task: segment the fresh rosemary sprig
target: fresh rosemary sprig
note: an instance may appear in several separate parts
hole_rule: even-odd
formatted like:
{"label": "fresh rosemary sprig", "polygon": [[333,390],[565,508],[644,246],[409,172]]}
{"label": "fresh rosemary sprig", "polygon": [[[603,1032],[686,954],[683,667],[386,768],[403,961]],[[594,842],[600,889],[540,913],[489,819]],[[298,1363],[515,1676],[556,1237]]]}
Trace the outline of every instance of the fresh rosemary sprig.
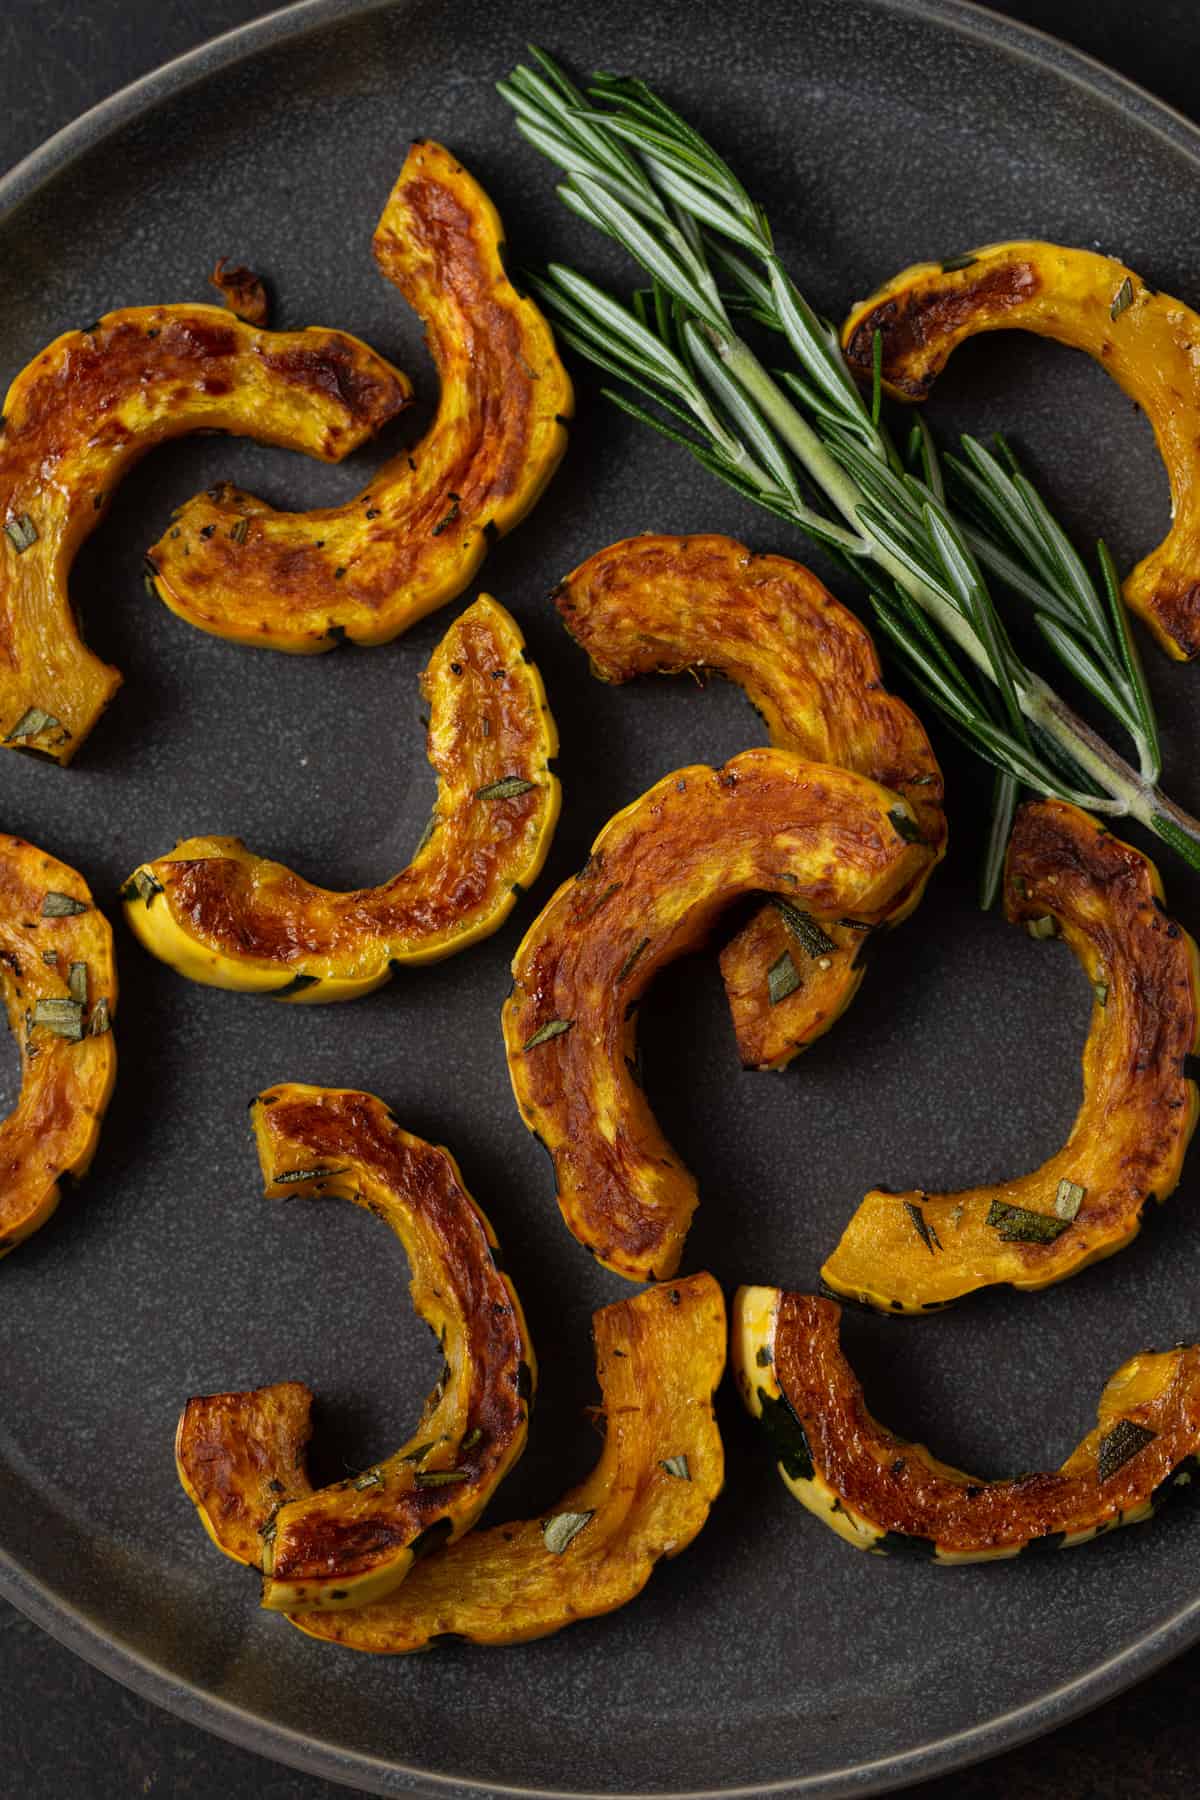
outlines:
{"label": "fresh rosemary sprig", "polygon": [[[914,429],[912,469],[883,425],[879,343],[872,392],[864,399],[844,360],[835,328],[811,309],[777,256],[766,215],[711,146],[643,82],[609,75],[595,76],[588,101],[552,59],[534,48],[534,67],[521,65],[499,87],[524,137],[566,173],[558,194],[573,212],[626,248],[651,279],[629,306],[565,265],[554,264],[533,284],[567,344],[654,403],[654,412],[615,388],[603,390],[619,407],[687,449],[703,466],[759,505],[799,527],[864,582],[879,625],[919,687],[962,739],[997,770],[993,831],[983,872],[985,904],[996,892],[1012,814],[1022,785],[1108,815],[1133,815],[1200,869],[1200,824],[1157,789],[1160,759],[1152,708],[1108,554],[1100,545],[1101,592],[1035,490],[1007,455],[1001,461],[969,437],[950,464],[956,504],[948,504],[941,468],[923,420]],[[993,601],[985,571],[1024,598],[1047,645],[1132,737],[1138,759],[1134,768],[1072,710],[1015,649]],[[771,374],[734,326],[736,316],[783,335],[796,366]]]}

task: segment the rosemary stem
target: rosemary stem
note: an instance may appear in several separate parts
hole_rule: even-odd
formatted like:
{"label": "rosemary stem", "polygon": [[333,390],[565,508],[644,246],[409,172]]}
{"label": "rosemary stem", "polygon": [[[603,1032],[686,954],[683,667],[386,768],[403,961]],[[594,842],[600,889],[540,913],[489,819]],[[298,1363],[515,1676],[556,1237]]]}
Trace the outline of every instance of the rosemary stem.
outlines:
{"label": "rosemary stem", "polygon": [[840,467],[811,426],[793,406],[748,346],[736,336],[724,337],[711,332],[713,348],[742,388],[750,395],[812,479],[861,538],[863,551],[875,555],[875,547],[865,535],[857,517],[864,497],[850,475]]}
{"label": "rosemary stem", "polygon": [[[867,530],[858,517],[865,498],[854,479],[837,461],[745,343],[735,336],[710,331],[710,343],[733,377],[751,397],[808,474],[859,537],[865,553],[896,580],[982,673],[995,680],[988,652],[967,619],[921,581]],[[1140,771],[1123,759],[1037,675],[1013,678],[1022,713],[1063,747],[1078,766],[1093,778],[1104,796],[1079,796],[1094,812],[1133,816],[1171,844],[1195,866],[1200,867],[1200,823],[1160,793],[1147,774],[1148,748],[1143,738],[1137,740]]]}

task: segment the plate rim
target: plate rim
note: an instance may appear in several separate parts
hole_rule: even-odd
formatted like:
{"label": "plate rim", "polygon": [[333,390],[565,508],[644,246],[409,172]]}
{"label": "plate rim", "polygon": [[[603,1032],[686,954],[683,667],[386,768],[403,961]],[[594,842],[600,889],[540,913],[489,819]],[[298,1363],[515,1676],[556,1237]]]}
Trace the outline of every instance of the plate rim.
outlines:
{"label": "plate rim", "polygon": [[[441,1800],[618,1800],[618,1790],[554,1790],[511,1783],[496,1785],[386,1760],[287,1728],[175,1675],[163,1664],[118,1637],[30,1573],[0,1544],[0,1596],[82,1660],[168,1712],[243,1748],[293,1768],[372,1794],[420,1793]],[[805,1777],[676,1792],[620,1790],[619,1800],[800,1800],[828,1800],[896,1791],[1013,1749],[1098,1707],[1200,1641],[1200,1594],[1122,1650],[1024,1705],[905,1751]],[[209,77],[276,47],[357,15],[397,10],[411,0],[293,0],[277,9],[200,43],[121,87],[55,132],[0,176],[0,230],[44,186],[118,130]],[[1052,69],[1157,134],[1200,166],[1200,124],[1108,65],[1036,26],[1005,17],[974,0],[868,0],[871,5],[995,47]]]}

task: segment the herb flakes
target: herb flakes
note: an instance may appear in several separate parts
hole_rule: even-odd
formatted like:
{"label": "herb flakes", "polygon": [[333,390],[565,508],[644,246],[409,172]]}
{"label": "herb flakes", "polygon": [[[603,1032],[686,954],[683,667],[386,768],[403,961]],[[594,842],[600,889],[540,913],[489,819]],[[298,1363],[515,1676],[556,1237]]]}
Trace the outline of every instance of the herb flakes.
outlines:
{"label": "herb flakes", "polygon": [[81,1005],[86,1005],[88,994],[88,967],[86,962],[74,962],[69,965],[68,978],[68,992],[71,1000]]}
{"label": "herb flakes", "polygon": [[1026,921],[1026,930],[1029,935],[1036,940],[1042,941],[1058,936],[1058,927],[1057,922],[1051,914],[1046,914]]}
{"label": "herb flakes", "polygon": [[943,260],[941,267],[942,273],[951,273],[960,271],[974,265],[979,259],[975,253],[965,253]]}
{"label": "herb flakes", "polygon": [[432,529],[432,535],[438,537],[449,528],[459,516],[460,508],[460,496],[451,492],[448,497],[452,504],[447,512]]}
{"label": "herb flakes", "polygon": [[148,869],[143,868],[136,871],[120,891],[120,897],[124,900],[129,901],[135,898],[141,898],[148,910],[156,896],[164,891],[163,886]]}
{"label": "herb flakes", "polygon": [[70,736],[56,716],[37,706],[33,706],[26,711],[3,740],[6,743],[16,742],[22,739],[37,737],[50,730],[59,730],[65,738]]}
{"label": "herb flakes", "polygon": [[476,790],[476,798],[487,799],[507,799],[516,797],[533,789],[537,784],[527,779],[517,776],[508,776]]}
{"label": "herb flakes", "polygon": [[83,1037],[83,1006],[72,999],[48,998],[36,1000],[33,1012],[33,1023],[38,1026],[45,1026],[56,1035],[75,1043]]}
{"label": "herb flakes", "polygon": [[909,844],[920,844],[925,841],[919,827],[907,812],[899,808],[892,808],[888,814],[888,818],[899,837]]}
{"label": "herb flakes", "polygon": [[770,1006],[776,1006],[798,989],[801,985],[801,981],[790,953],[785,951],[769,968],[767,977],[769,1002]]}
{"label": "herb flakes", "polygon": [[317,1166],[311,1168],[277,1172],[271,1177],[273,1185],[292,1185],[310,1181],[319,1181],[348,1171],[348,1166]]}
{"label": "herb flakes", "polygon": [[995,1229],[1003,1241],[1045,1244],[1054,1242],[1069,1226],[1070,1220],[1041,1213],[994,1199],[989,1208],[985,1223]]}
{"label": "herb flakes", "polygon": [[632,971],[650,942],[649,937],[643,937],[632,949],[626,957],[616,977],[616,985],[620,985]]}
{"label": "herb flakes", "polygon": [[1106,1482],[1128,1461],[1146,1447],[1157,1435],[1154,1431],[1130,1419],[1122,1419],[1100,1439],[1097,1463],[1097,1478],[1100,1483]]}
{"label": "herb flakes", "polygon": [[661,1465],[668,1474],[677,1479],[685,1481],[691,1480],[687,1454],[680,1454],[662,1460]]}
{"label": "herb flakes", "polygon": [[779,913],[786,927],[810,957],[816,958],[834,953],[837,948],[835,941],[826,933],[814,917],[785,899],[773,895],[771,903]]}
{"label": "herb flakes", "polygon": [[49,891],[44,897],[41,912],[42,918],[52,918],[74,916],[87,912],[90,908],[88,903],[59,892]]}
{"label": "herb flakes", "polygon": [[1054,1205],[1055,1214],[1060,1219],[1070,1223],[1076,1218],[1086,1194],[1085,1187],[1064,1177],[1058,1184]]}
{"label": "herb flakes", "polygon": [[109,1002],[106,997],[101,997],[92,1008],[89,1019],[88,1034],[92,1036],[98,1036],[107,1033],[111,1028],[111,1014]]}
{"label": "herb flakes", "polygon": [[1114,321],[1132,304],[1134,293],[1131,277],[1127,275],[1120,285],[1114,297],[1110,307],[1110,319]]}
{"label": "herb flakes", "polygon": [[33,520],[27,512],[5,521],[4,530],[18,554],[22,554],[38,540],[39,534]]}
{"label": "herb flakes", "polygon": [[467,1481],[469,1476],[467,1471],[456,1469],[437,1469],[435,1470],[416,1470],[413,1477],[414,1483],[418,1488],[432,1488],[446,1486]]}
{"label": "herb flakes", "polygon": [[364,1491],[373,1486],[385,1486],[384,1478],[381,1472],[375,1467],[364,1472],[353,1481],[352,1486],[355,1491]]}
{"label": "herb flakes", "polygon": [[926,1218],[920,1204],[905,1200],[904,1207],[915,1230],[930,1254],[934,1254],[942,1249],[936,1229]]}
{"label": "herb flakes", "polygon": [[551,1554],[562,1555],[577,1535],[581,1532],[594,1516],[594,1509],[582,1512],[565,1512],[552,1516],[543,1522],[542,1533],[545,1547]]}
{"label": "herb flakes", "polygon": [[526,1052],[564,1034],[573,1028],[574,1020],[554,1019],[541,1027],[522,1045],[522,1051]]}

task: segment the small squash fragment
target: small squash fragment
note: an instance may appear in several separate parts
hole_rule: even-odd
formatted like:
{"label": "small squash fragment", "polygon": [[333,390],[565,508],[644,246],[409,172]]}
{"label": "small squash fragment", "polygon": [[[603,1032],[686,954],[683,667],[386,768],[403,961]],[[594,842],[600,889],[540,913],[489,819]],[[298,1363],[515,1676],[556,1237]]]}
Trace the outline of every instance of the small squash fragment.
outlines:
{"label": "small squash fragment", "polygon": [[523,1120],[542,1139],[555,1164],[560,1208],[570,1231],[606,1266],[634,1280],[664,1279],[675,1271],[697,1197],[696,1185],[658,1129],[636,1075],[636,1014],[641,998],[664,965],[704,944],[729,904],[747,893],[776,893],[799,907],[877,922],[924,869],[928,857],[913,841],[912,810],[897,795],[850,771],[804,761],[787,750],[764,748],[745,752],[718,769],[694,765],[666,777],[604,826],[581,873],[561,887],[527,933],[512,963],[514,986],[501,1014],[511,1079]]}
{"label": "small squash fragment", "polygon": [[822,1280],[838,1293],[888,1311],[917,1312],[998,1282],[1029,1290],[1046,1287],[1123,1248],[1137,1235],[1144,1207],[1174,1191],[1197,1119],[1197,1089],[1185,1073],[1186,1059],[1196,1049],[1200,1007],[1196,945],[1165,912],[1158,873],[1148,859],[1064,801],[1027,803],[1018,813],[1007,855],[1004,892],[1005,914],[1040,937],[1060,933],[1080,961],[1095,993],[1091,1024],[1083,1055],[1083,1101],[1065,1146],[1038,1169],[1018,1179],[948,1194],[872,1192],[866,1196],[822,1272]]}
{"label": "small squash fragment", "polygon": [[504,272],[502,224],[488,196],[446,149],[432,142],[414,143],[374,234],[375,261],[422,319],[442,388],[437,414],[425,438],[381,467],[361,494],[343,506],[286,514],[229,485],[189,502],[151,553],[159,593],[169,606],[199,628],[249,644],[301,653],[328,650],[341,635],[363,644],[385,643],[463,591],[484,559],[490,535],[509,532],[536,503],[564,452],[573,393],[547,323],[533,302],[518,295]]}
{"label": "small squash fragment", "polygon": [[20,838],[0,835],[0,979],[9,1026],[20,1048],[21,1088],[16,1107],[0,1124],[0,1257],[47,1222],[58,1205],[62,1177],[81,1178],[90,1166],[115,1080],[116,1052],[111,1025],[116,1006],[117,982],[111,931],[81,877],[64,863]]}
{"label": "small squash fragment", "polygon": [[384,983],[397,966],[429,962],[455,954],[497,930],[544,864],[558,816],[561,787],[548,766],[559,745],[540,676],[525,654],[523,634],[505,608],[483,595],[446,632],[421,679],[422,693],[429,707],[428,752],[440,785],[427,834],[406,869],[378,887],[340,893],[316,887],[281,864],[255,855],[239,839],[207,836],[185,840],[166,856],[139,866],[122,889],[129,925],[146,949],[192,980],[303,1004],[352,999]]}
{"label": "small squash fragment", "polygon": [[180,1481],[214,1544],[233,1560],[261,1569],[263,1537],[284,1502],[311,1497],[313,1490],[305,1468],[305,1451],[311,1435],[312,1391],[301,1382],[285,1382],[255,1390],[194,1397],[187,1402],[179,1421],[176,1438],[176,1469]]}
{"label": "small squash fragment", "polygon": [[441,1635],[453,1634],[484,1645],[522,1643],[624,1606],[644,1588],[658,1559],[678,1555],[699,1534],[723,1485],[725,1455],[712,1404],[727,1354],[725,1310],[720,1288],[710,1275],[698,1274],[668,1287],[655,1287],[596,1312],[593,1322],[597,1376],[603,1397],[604,1448],[593,1472],[544,1516],[476,1531],[424,1558],[387,1600],[355,1612],[292,1613],[290,1621],[309,1634],[363,1651],[394,1655],[419,1650]]}
{"label": "small squash fragment", "polygon": [[300,1466],[308,1431],[308,1390],[298,1383],[189,1400],[177,1431],[176,1456],[181,1481],[218,1548],[264,1570],[262,1605],[271,1610],[360,1607],[380,1598],[403,1580],[418,1555],[467,1531],[524,1448],[536,1368],[520,1302],[496,1263],[497,1241],[450,1153],[402,1130],[380,1100],[360,1092],[282,1083],[256,1097],[252,1117],[268,1196],[339,1195],[373,1212],[393,1228],[410,1256],[412,1304],[440,1342],[446,1365],[411,1438],[392,1455],[357,1477],[313,1492]]}
{"label": "small squash fragment", "polygon": [[1173,1490],[1190,1483],[1200,1455],[1200,1346],[1180,1346],[1165,1352],[1144,1351],[1125,1362],[1107,1382],[1098,1405],[1098,1422],[1058,1470],[990,1481],[977,1479],[936,1459],[925,1446],[894,1435],[868,1412],[861,1387],[839,1345],[840,1307],[822,1298],[763,1286],[739,1289],[733,1306],[732,1357],[737,1381],[748,1411],[762,1422],[783,1480],[793,1496],[848,1543],[876,1554],[904,1554],[951,1565],[1010,1558],[1024,1551],[1071,1548],[1122,1525],[1144,1522]]}
{"label": "small squash fragment", "polygon": [[1100,364],[1150,419],[1170,483],[1173,522],[1165,539],[1127,576],[1123,596],[1171,656],[1183,661],[1200,652],[1200,315],[1173,297],[1153,290],[1120,261],[1094,252],[1034,240],[989,244],[946,265],[926,262],[905,269],[852,310],[843,328],[842,341],[848,361],[865,380],[871,377],[876,332],[881,338],[883,376],[889,392],[900,399],[923,401],[956,345],[979,332],[1023,329],[1086,352]]}
{"label": "small squash fragment", "polygon": [[[913,910],[947,844],[942,775],[923,727],[907,705],[884,690],[875,646],[863,625],[802,565],[778,556],[756,555],[732,538],[711,534],[678,537],[648,534],[613,543],[581,564],[554,592],[557,609],[600,680],[617,684],[645,674],[717,673],[740,685],[762,718],[772,743],[814,761],[848,768],[898,792],[910,804],[926,851],[924,865],[883,923],[894,924]],[[758,1069],[781,1069],[834,1023],[853,997],[864,973],[863,932],[831,915],[815,918],[796,909],[767,907],[734,937],[721,953],[721,966],[743,1064]],[[787,956],[797,983],[783,996],[772,990],[768,972]]]}
{"label": "small squash fragment", "polygon": [[70,570],[79,547],[103,518],[119,481],[135,462],[157,443],[193,432],[221,430],[338,462],[410,402],[408,379],[352,336],[318,328],[278,333],[254,329],[215,305],[166,305],[120,309],[85,330],[68,332],[49,345],[17,376],[7,394],[0,431],[0,693],[0,743],[68,763],[121,684],[120,672],[94,657],[81,640],[67,590]]}

